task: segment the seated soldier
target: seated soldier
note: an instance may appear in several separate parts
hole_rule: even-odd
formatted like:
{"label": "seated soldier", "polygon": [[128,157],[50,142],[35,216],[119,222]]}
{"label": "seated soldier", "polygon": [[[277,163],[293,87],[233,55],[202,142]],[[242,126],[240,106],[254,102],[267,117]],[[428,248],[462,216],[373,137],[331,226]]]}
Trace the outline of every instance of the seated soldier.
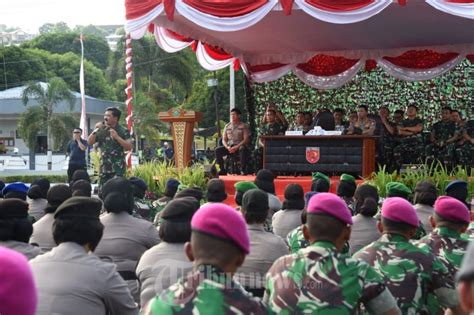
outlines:
{"label": "seated soldier", "polygon": [[219,174],[223,175],[227,174],[227,170],[225,166],[223,158],[226,156],[237,154],[239,157],[242,168],[241,172],[245,174],[249,172],[248,168],[249,162],[249,130],[247,125],[240,120],[241,112],[239,109],[235,108],[231,110],[231,122],[225,126],[222,141],[222,146],[217,147],[215,151],[216,157],[216,161],[220,169]]}
{"label": "seated soldier", "polygon": [[[270,102],[267,106],[265,110],[265,113],[269,110],[271,110],[275,111],[275,118],[276,122],[277,122],[284,127],[285,130],[288,129],[289,124],[288,123],[284,115],[281,110],[279,110],[277,106],[274,102]],[[262,118],[261,123],[262,125],[268,123],[268,121],[266,115],[264,115]]]}
{"label": "seated soldier", "polygon": [[[461,135],[456,144],[455,153],[456,158],[456,162],[464,166],[474,166],[474,120],[469,120],[460,127],[460,122],[457,123]],[[462,121],[460,117],[458,119]]]}
{"label": "seated soldier", "polygon": [[313,117],[311,113],[310,112],[306,112],[305,111],[304,116],[303,133],[305,134],[310,130],[312,129],[313,123]]}
{"label": "seated soldier", "polygon": [[430,144],[426,148],[426,153],[427,163],[431,164],[435,161],[439,161],[448,166],[453,166],[455,143],[459,135],[456,129],[455,123],[451,121],[451,109],[448,107],[442,107],[442,119],[433,125],[430,137]]}
{"label": "seated soldier", "polygon": [[384,282],[397,301],[398,306],[403,314],[421,314],[425,312],[427,298],[429,293],[436,295],[439,302],[443,307],[450,308],[454,314],[460,314],[459,298],[455,289],[453,280],[445,267],[436,256],[427,249],[418,247],[409,241],[416,232],[419,222],[415,209],[407,200],[397,197],[393,197],[385,200],[382,206],[381,215],[381,221],[377,225],[383,235],[376,241],[357,252],[353,257],[366,262],[375,268],[382,277]]}
{"label": "seated soldier", "polygon": [[393,171],[393,149],[395,142],[395,137],[397,132],[396,123],[389,120],[390,113],[387,106],[383,106],[379,108],[380,125],[380,137],[377,142],[377,163],[381,165],[386,165],[386,167],[389,172]]}
{"label": "seated soldier", "polygon": [[310,198],[307,210],[307,222],[303,227],[303,235],[312,244],[296,253],[279,258],[270,269],[267,275],[267,282],[264,300],[267,302],[271,312],[286,314],[353,314],[357,313],[362,302],[370,314],[398,314],[396,303],[390,291],[386,288],[382,278],[372,267],[365,263],[340,253],[351,234],[352,217],[344,201],[332,193],[320,193]]}
{"label": "seated soldier", "polygon": [[347,133],[349,135],[373,135],[376,127],[376,122],[372,119],[368,118],[368,107],[364,105],[358,105],[357,120],[352,122],[349,126]]}
{"label": "seated soldier", "polygon": [[242,286],[232,278],[234,274],[243,263],[250,250],[250,243],[246,225],[241,215],[232,208],[223,204],[213,203],[201,207],[193,216],[191,222],[191,241],[185,244],[185,252],[189,260],[193,262],[193,271],[150,301],[145,314],[154,315],[178,313],[185,314],[267,314],[266,309],[262,302],[244,290]]}
{"label": "seated soldier", "polygon": [[394,149],[394,158],[395,168],[399,171],[403,163],[423,163],[424,143],[422,134],[423,128],[423,121],[417,117],[417,112],[418,108],[413,104],[410,104],[407,109],[408,118],[403,120],[397,126],[397,131],[399,144]]}
{"label": "seated soldier", "polygon": [[300,111],[296,114],[295,121],[292,125],[291,125],[289,129],[293,131],[303,131],[304,129],[304,123],[305,113],[301,111]]}
{"label": "seated soldier", "polygon": [[346,121],[344,121],[344,117],[345,111],[341,108],[336,108],[333,113],[335,124],[335,130],[340,131],[343,133],[345,133],[344,132],[348,126],[348,122]]}
{"label": "seated soldier", "polygon": [[[285,127],[276,121],[276,114],[275,110],[270,109],[265,112],[266,122],[260,129],[259,136],[283,135],[284,135],[285,131]],[[254,153],[255,158],[256,162],[256,169],[257,171],[263,168],[263,148],[264,144],[260,138],[259,138],[257,143],[257,147]]]}

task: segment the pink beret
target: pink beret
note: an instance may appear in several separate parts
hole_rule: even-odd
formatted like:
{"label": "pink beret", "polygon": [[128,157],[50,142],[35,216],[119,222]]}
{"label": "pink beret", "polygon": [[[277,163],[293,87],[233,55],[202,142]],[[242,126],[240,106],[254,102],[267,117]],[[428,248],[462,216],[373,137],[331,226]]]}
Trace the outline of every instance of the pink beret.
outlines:
{"label": "pink beret", "polygon": [[405,223],[411,225],[415,227],[419,227],[419,220],[415,209],[412,204],[405,199],[398,197],[392,197],[386,199],[383,203],[381,211],[381,217],[397,222]]}
{"label": "pink beret", "polygon": [[321,213],[328,214],[344,222],[344,223],[352,225],[353,223],[351,213],[346,204],[341,198],[334,194],[330,193],[318,193],[311,197],[308,204],[307,211],[308,213],[315,214]]}
{"label": "pink beret", "polygon": [[234,209],[222,203],[211,203],[203,206],[196,212],[192,218],[191,223],[192,229],[198,231],[223,239],[231,241],[240,248],[247,254],[250,252],[250,243],[246,223],[241,214]]}
{"label": "pink beret", "polygon": [[0,247],[0,314],[5,315],[16,315],[20,314],[25,315],[34,315],[36,311],[37,299],[37,295],[31,269],[25,256],[8,248]]}
{"label": "pink beret", "polygon": [[435,202],[434,206],[435,212],[443,218],[449,221],[470,223],[470,213],[466,205],[460,201],[452,197],[446,196],[439,196]]}

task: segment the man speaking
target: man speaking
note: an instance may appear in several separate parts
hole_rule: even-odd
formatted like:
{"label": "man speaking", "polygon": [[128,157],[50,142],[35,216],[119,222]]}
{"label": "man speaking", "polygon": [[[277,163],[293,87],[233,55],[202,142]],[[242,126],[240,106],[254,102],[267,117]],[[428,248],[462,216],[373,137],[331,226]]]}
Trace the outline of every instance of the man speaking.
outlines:
{"label": "man speaking", "polygon": [[106,109],[104,116],[104,121],[96,124],[94,129],[88,138],[89,145],[98,144],[100,155],[99,184],[99,193],[106,181],[116,176],[124,176],[126,169],[125,156],[124,151],[128,151],[132,149],[132,139],[127,129],[118,123],[122,112],[117,107],[110,107]]}

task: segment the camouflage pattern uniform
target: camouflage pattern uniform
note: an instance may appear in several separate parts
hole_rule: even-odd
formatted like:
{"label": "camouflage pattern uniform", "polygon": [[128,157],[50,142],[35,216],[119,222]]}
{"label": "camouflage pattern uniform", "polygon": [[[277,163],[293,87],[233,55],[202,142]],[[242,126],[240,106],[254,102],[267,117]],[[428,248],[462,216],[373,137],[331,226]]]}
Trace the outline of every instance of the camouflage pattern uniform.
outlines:
{"label": "camouflage pattern uniform", "polygon": [[146,220],[151,221],[153,220],[155,215],[156,215],[156,211],[154,211],[154,208],[151,200],[143,198],[136,198],[135,196],[134,201],[134,206],[132,214],[135,217],[142,218]]}
{"label": "camouflage pattern uniform", "polygon": [[465,235],[467,236],[470,241],[474,241],[474,221],[470,223],[467,230],[466,229]]}
{"label": "camouflage pattern uniform", "polygon": [[[106,181],[116,176],[124,176],[126,169],[125,156],[123,147],[115,140],[111,137],[109,131],[101,128],[96,135],[96,141],[100,150],[100,159],[99,182],[100,189],[104,185]],[[127,140],[131,139],[129,131],[118,123],[115,129],[117,133],[123,140]]]}
{"label": "camouflage pattern uniform", "polygon": [[334,244],[327,242],[315,242],[310,246],[296,253],[279,258],[270,269],[267,275],[267,284],[264,298],[272,312],[283,314],[353,314],[358,312],[361,301],[373,314],[381,314],[397,306],[396,302],[386,287],[381,276],[371,267],[365,263],[338,252]]}
{"label": "camouflage pattern uniform", "polygon": [[[438,227],[431,234],[422,239],[417,243],[421,247],[427,246],[429,251],[439,258],[447,269],[452,279],[454,279],[455,275],[459,269],[468,245],[469,245],[469,241],[467,237],[454,230],[444,227]],[[430,314],[444,314],[444,311],[439,304],[436,298],[431,293],[428,297],[427,307]]]}
{"label": "camouflage pattern uniform", "polygon": [[[474,144],[470,143],[470,141],[465,140],[460,142],[463,144],[457,144],[455,150],[456,160],[458,164],[474,166]],[[474,120],[469,120],[471,121],[466,122],[464,127],[459,131],[462,136],[465,133],[472,138],[474,137]]]}
{"label": "camouflage pattern uniform", "polygon": [[437,160],[445,164],[450,165],[454,162],[454,155],[455,143],[446,144],[446,141],[456,135],[458,131],[454,122],[448,121],[439,121],[433,125],[432,129],[432,133],[434,133],[435,142],[430,144],[426,148],[426,156],[428,163],[432,163],[433,161]]}
{"label": "camouflage pattern uniform", "polygon": [[[395,165],[397,169],[401,168],[402,164],[407,163],[421,163],[424,161],[423,154],[425,149],[424,147],[423,135],[421,131],[420,133],[413,135],[403,136],[399,136],[398,140],[400,144],[395,147],[393,153]],[[419,124],[423,124],[423,120],[416,118],[412,120],[408,119],[403,120],[400,124],[400,127],[414,127]]]}
{"label": "camouflage pattern uniform", "polygon": [[364,261],[373,266],[383,277],[388,288],[395,298],[402,314],[425,314],[428,295],[428,293],[435,293],[442,305],[449,307],[458,306],[457,293],[454,287],[453,279],[450,276],[447,269],[436,256],[431,253],[427,247],[421,248],[407,240],[404,236],[396,234],[384,234],[376,241],[357,252],[353,257]]}
{"label": "camouflage pattern uniform", "polygon": [[[380,138],[377,145],[378,149],[378,160],[377,162],[381,165],[386,165],[387,171],[391,172],[394,168],[393,163],[393,152],[395,144],[395,140],[393,135],[391,135],[383,123],[381,123]],[[386,122],[391,126],[396,130],[396,123],[389,121]]]}
{"label": "camouflage pattern uniform", "polygon": [[[276,122],[272,124],[264,124],[260,129],[259,135],[261,136],[276,135],[284,135],[286,128],[281,124],[277,122]],[[259,141],[257,141],[257,148],[254,152],[254,155],[256,163],[256,170],[262,169],[263,167],[263,149],[260,145]]]}
{"label": "camouflage pattern uniform", "polygon": [[307,241],[304,237],[302,229],[302,226],[298,226],[298,227],[289,232],[286,238],[286,241],[289,247],[291,253],[295,253],[299,251],[300,249],[305,248],[309,246],[309,241]]}
{"label": "camouflage pattern uniform", "polygon": [[160,315],[175,314],[208,314],[212,315],[223,314],[267,314],[266,309],[262,302],[244,290],[242,286],[237,282],[233,280],[231,276],[225,274],[216,267],[209,265],[200,265],[197,270],[191,273],[186,277],[181,279],[176,283],[149,302],[149,310],[146,314]]}

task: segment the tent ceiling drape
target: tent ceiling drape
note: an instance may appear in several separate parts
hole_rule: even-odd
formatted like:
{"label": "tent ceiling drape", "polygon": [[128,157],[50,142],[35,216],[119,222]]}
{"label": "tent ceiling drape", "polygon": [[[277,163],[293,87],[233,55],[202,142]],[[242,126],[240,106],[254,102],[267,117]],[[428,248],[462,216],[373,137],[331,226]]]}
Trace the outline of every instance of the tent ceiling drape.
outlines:
{"label": "tent ceiling drape", "polygon": [[[174,52],[191,45],[195,49],[198,60],[205,69],[214,70],[233,64],[240,65],[254,81],[263,82],[276,79],[292,70],[304,82],[318,88],[334,88],[346,83],[361,69],[371,69],[377,65],[392,75],[405,80],[421,80],[430,79],[451,69],[470,54],[474,54],[474,0],[411,0],[394,2],[387,0],[196,0],[126,0],[127,19],[126,30],[136,39],[144,36],[151,23],[158,45],[168,52]],[[406,61],[415,58],[413,62]]]}

